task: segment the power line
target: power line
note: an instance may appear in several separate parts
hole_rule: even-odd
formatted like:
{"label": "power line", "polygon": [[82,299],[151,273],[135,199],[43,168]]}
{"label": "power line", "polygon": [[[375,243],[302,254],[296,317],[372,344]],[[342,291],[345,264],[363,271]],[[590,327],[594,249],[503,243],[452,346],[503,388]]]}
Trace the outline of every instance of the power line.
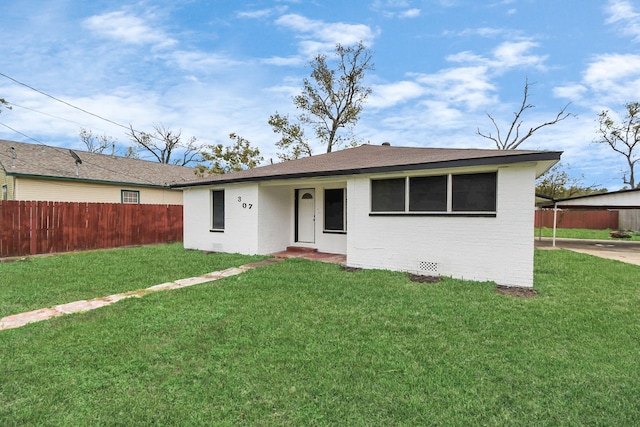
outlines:
{"label": "power line", "polygon": [[88,111],[80,107],[76,106],[42,91],[0,72],[0,76],[2,76],[16,83],[32,90],[75,109],[110,123],[125,129],[129,130],[130,128],[114,121],[106,118],[94,113]]}
{"label": "power line", "polygon": [[44,145],[46,145],[44,143],[23,133],[11,127],[10,126],[0,122],[0,126],[1,125],[29,139],[34,141],[39,144]]}

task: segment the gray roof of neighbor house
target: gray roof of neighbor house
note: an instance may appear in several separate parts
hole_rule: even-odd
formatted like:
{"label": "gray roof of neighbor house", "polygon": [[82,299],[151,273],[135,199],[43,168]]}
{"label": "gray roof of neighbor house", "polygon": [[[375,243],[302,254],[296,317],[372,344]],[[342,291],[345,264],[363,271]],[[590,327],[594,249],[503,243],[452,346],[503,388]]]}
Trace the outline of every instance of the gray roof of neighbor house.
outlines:
{"label": "gray roof of neighbor house", "polygon": [[185,167],[122,157],[100,154],[77,150],[73,150],[80,160],[76,161],[69,149],[36,144],[0,140],[0,166],[9,176],[28,177],[48,179],[74,180],[134,185],[138,186],[167,187],[173,184],[185,183],[193,180],[195,176],[194,169]]}
{"label": "gray roof of neighbor house", "polygon": [[283,179],[378,173],[398,171],[419,170],[454,167],[509,164],[527,162],[541,162],[537,173],[541,174],[558,161],[562,153],[557,151],[537,151],[482,149],[457,149],[435,148],[401,147],[385,145],[380,146],[366,145],[334,152],[299,159],[221,175],[215,175],[196,179],[189,183],[175,186],[186,187],[215,184]]}

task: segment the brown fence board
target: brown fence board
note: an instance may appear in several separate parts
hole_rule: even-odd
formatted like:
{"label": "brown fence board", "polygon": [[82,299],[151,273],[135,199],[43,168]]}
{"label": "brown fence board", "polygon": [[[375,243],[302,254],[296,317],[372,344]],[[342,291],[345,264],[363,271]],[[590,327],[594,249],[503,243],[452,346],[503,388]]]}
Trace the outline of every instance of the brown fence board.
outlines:
{"label": "brown fence board", "polygon": [[[559,210],[557,213],[557,228],[605,229],[618,229],[619,214],[617,210]],[[553,228],[553,210],[538,210],[535,214],[535,226],[539,228],[541,220],[543,227]]]}
{"label": "brown fence board", "polygon": [[33,201],[0,201],[0,257],[19,256],[47,253],[77,251],[135,245],[182,241],[183,213],[182,205],[144,205],[97,203],[80,203]]}

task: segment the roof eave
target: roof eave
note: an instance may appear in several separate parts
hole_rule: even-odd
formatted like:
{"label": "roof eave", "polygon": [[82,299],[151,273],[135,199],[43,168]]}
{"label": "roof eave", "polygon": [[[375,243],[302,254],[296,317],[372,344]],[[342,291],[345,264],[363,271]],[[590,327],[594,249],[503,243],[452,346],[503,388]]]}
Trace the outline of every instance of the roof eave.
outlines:
{"label": "roof eave", "polygon": [[305,172],[290,174],[278,174],[261,176],[233,178],[231,173],[229,178],[170,185],[172,188],[184,188],[246,182],[256,182],[276,180],[328,177],[333,176],[356,175],[404,171],[427,170],[458,167],[501,165],[527,162],[558,161],[562,152],[550,152],[525,153],[516,155],[484,157],[467,159],[459,159],[425,163],[420,163],[405,165],[379,166],[328,171]]}

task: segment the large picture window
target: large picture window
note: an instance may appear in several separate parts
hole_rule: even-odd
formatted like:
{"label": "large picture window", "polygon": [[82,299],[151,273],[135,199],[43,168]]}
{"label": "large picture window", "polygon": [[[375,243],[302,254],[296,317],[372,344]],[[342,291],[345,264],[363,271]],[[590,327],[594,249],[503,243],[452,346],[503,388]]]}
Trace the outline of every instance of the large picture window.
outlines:
{"label": "large picture window", "polygon": [[341,188],[342,189],[326,189],[324,193],[324,230],[340,232],[346,231],[345,210],[345,190]]}
{"label": "large picture window", "polygon": [[375,212],[400,212],[405,211],[405,178],[398,178],[396,179],[389,179],[375,180],[371,181],[372,211]]}
{"label": "large picture window", "polygon": [[225,203],[224,190],[212,190],[212,229],[215,231],[220,231],[224,230],[225,226]]}
{"label": "large picture window", "polygon": [[416,214],[437,214],[452,215],[465,213],[486,216],[495,216],[497,208],[497,172],[488,173],[462,174],[455,174],[371,180],[371,215]]}

